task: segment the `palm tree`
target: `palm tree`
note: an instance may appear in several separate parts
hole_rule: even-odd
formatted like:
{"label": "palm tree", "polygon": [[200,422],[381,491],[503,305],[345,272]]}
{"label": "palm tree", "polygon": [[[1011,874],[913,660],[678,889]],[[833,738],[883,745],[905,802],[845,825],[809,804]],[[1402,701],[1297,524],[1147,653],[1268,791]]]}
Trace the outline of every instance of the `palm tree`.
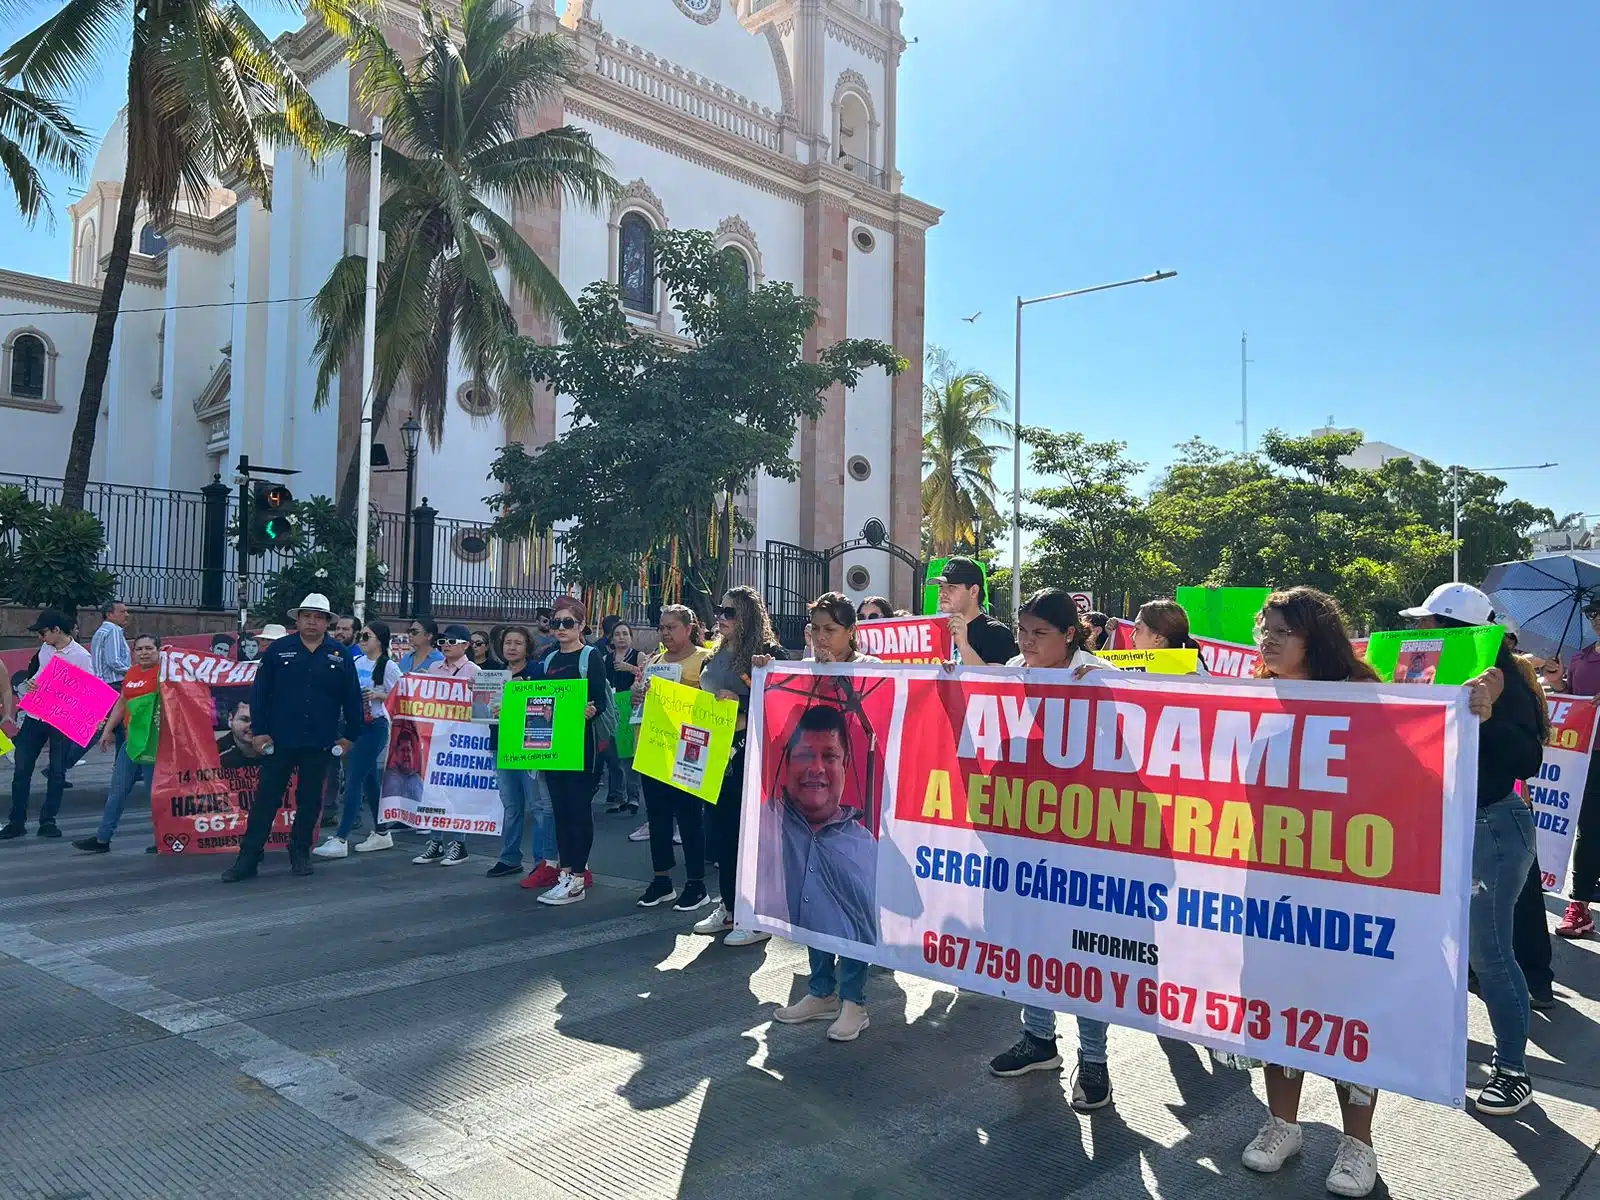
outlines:
{"label": "palm tree", "polygon": [[[0,76],[38,94],[57,94],[103,73],[113,55],[127,54],[125,72],[128,90],[126,170],[65,472],[61,504],[67,509],[81,508],[94,446],[101,401],[131,249],[134,223],[142,203],[157,223],[169,220],[182,193],[200,209],[212,178],[238,173],[264,197],[269,195],[261,142],[274,130],[313,151],[320,147],[322,124],[316,106],[291,67],[251,18],[232,0],[190,0],[183,4],[147,0],[66,0],[55,14],[0,55]],[[349,31],[345,0],[310,0],[310,9],[338,33]]]}
{"label": "palm tree", "polygon": [[[515,313],[492,273],[487,251],[498,253],[515,291],[541,311],[569,319],[577,310],[560,282],[502,213],[565,195],[595,207],[619,191],[587,133],[569,125],[524,135],[525,116],[557,96],[581,62],[564,34],[519,37],[520,8],[507,0],[467,0],[461,5],[459,34],[424,2],[418,17],[420,56],[410,65],[393,51],[375,24],[357,20],[351,49],[363,65],[362,87],[367,108],[385,117],[382,169],[387,194],[379,211],[388,246],[379,271],[372,421],[381,427],[394,389],[404,380],[434,447],[442,440],[452,348],[460,355],[480,396],[487,385],[507,414],[517,418],[531,412],[536,389],[506,355],[518,330]],[[360,347],[364,324],[365,255],[341,258],[315,300],[318,407],[327,403],[334,380]],[[354,505],[359,464],[351,457],[340,492],[341,508]]]}
{"label": "palm tree", "polygon": [[49,98],[8,84],[0,84],[0,166],[13,188],[21,215],[32,226],[42,211],[53,229],[54,220],[40,166],[60,170],[75,176],[82,174],[88,143],[87,135],[71,121],[65,109]]}
{"label": "palm tree", "polygon": [[927,355],[930,372],[923,394],[922,504],[928,527],[932,555],[950,555],[961,545],[976,547],[978,524],[997,525],[996,486],[991,473],[997,457],[1007,444],[987,442],[987,437],[1009,438],[1011,424],[997,416],[1009,406],[1009,398],[985,373],[957,369],[946,351],[932,346]]}

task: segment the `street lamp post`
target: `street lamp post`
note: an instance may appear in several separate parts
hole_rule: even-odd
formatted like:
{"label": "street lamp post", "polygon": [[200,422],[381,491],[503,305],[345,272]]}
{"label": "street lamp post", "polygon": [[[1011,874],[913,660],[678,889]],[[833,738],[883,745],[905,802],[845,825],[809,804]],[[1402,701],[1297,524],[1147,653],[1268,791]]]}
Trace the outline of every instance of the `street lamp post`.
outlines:
{"label": "street lamp post", "polygon": [[1020,518],[1021,512],[1022,414],[1023,310],[1029,306],[1132,285],[1156,282],[1176,277],[1177,271],[1166,270],[1131,279],[1061,292],[1033,298],[1017,297],[1015,313],[1015,367],[1013,398],[1013,463],[1012,606],[1013,622],[1021,606],[1021,537]]}
{"label": "street lamp post", "polygon": [[410,615],[411,536],[413,516],[416,459],[420,440],[421,426],[412,413],[401,427],[400,432],[406,461],[405,504],[402,558],[402,579],[400,593],[400,611],[403,618]]}
{"label": "street lamp post", "polygon": [[1558,463],[1548,462],[1543,464],[1466,468],[1456,464],[1451,467],[1453,565],[1452,582],[1460,582],[1460,521],[1462,513],[1460,471],[1467,470],[1480,474],[1489,474],[1512,471],[1535,471],[1557,467]]}

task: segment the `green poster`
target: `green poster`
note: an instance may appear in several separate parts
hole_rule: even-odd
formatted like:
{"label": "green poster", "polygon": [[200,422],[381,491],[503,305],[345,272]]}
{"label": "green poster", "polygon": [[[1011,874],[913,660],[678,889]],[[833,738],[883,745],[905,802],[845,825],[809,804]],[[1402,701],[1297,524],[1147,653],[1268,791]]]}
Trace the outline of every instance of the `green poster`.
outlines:
{"label": "green poster", "polygon": [[506,685],[500,710],[497,767],[504,769],[527,769],[561,771],[583,769],[588,681],[580,680],[509,680]]}
{"label": "green poster", "polygon": [[1265,587],[1190,587],[1177,587],[1175,599],[1187,611],[1191,635],[1247,645],[1254,645],[1256,618],[1272,589]]}
{"label": "green poster", "polygon": [[633,758],[635,751],[636,728],[631,722],[633,707],[631,690],[616,693],[615,706],[617,714],[617,730],[614,736],[619,756],[624,759]]}
{"label": "green poster", "polygon": [[1377,632],[1370,636],[1366,658],[1385,682],[1461,685],[1495,664],[1504,635],[1504,628],[1498,624],[1478,627]]}
{"label": "green poster", "polygon": [[[932,615],[938,613],[939,588],[936,583],[926,582],[923,588],[922,603],[920,615]],[[925,574],[925,580],[931,581],[941,576],[948,557],[937,557],[929,560]],[[978,565],[984,580],[982,603],[984,610],[988,610],[990,602],[987,567],[980,561]]]}

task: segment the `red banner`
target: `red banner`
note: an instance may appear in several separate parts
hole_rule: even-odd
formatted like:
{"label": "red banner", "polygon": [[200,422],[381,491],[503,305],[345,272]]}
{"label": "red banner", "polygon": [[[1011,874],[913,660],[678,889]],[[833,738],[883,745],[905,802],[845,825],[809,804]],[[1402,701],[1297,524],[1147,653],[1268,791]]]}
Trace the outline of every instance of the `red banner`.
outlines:
{"label": "red banner", "polygon": [[856,643],[859,653],[873,656],[887,663],[931,664],[950,661],[953,648],[948,616],[927,616],[894,618],[859,622],[856,627]]}
{"label": "red banner", "polygon": [[[264,756],[255,753],[248,741],[251,735],[250,693],[258,665],[180,649],[162,650],[161,731],[152,787],[152,815],[157,849],[164,854],[234,853],[244,832]],[[293,817],[293,808],[287,804],[278,810],[267,846],[286,848]],[[292,778],[287,796],[293,798],[295,782]]]}

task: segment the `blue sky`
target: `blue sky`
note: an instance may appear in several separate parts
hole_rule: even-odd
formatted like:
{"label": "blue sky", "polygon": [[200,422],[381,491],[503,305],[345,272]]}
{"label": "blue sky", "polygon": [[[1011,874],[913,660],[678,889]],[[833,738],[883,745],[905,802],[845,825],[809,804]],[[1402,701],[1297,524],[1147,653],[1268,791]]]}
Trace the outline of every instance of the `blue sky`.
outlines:
{"label": "blue sky", "polygon": [[[1560,511],[1600,511],[1594,447],[1600,443],[1600,304],[1600,164],[1593,153],[1600,99],[1591,54],[1600,37],[1600,5],[1570,4],[1514,9],[1481,0],[1386,6],[1315,3],[971,2],[906,0],[909,47],[901,75],[900,163],[910,192],[946,210],[929,243],[927,338],[1011,387],[1013,299],[1175,268],[1177,280],[1031,308],[1026,316],[1025,420],[1130,442],[1134,455],[1158,468],[1188,436],[1238,446],[1239,333],[1250,332],[1251,430],[1305,431],[1334,419],[1439,461],[1475,466],[1559,461],[1557,470],[1508,476],[1517,494]],[[68,263],[64,211],[55,232],[25,229],[7,204],[0,209],[6,267],[62,276]],[[113,71],[77,107],[97,136],[120,104]],[[262,21],[274,32],[294,16],[271,8]]]}

